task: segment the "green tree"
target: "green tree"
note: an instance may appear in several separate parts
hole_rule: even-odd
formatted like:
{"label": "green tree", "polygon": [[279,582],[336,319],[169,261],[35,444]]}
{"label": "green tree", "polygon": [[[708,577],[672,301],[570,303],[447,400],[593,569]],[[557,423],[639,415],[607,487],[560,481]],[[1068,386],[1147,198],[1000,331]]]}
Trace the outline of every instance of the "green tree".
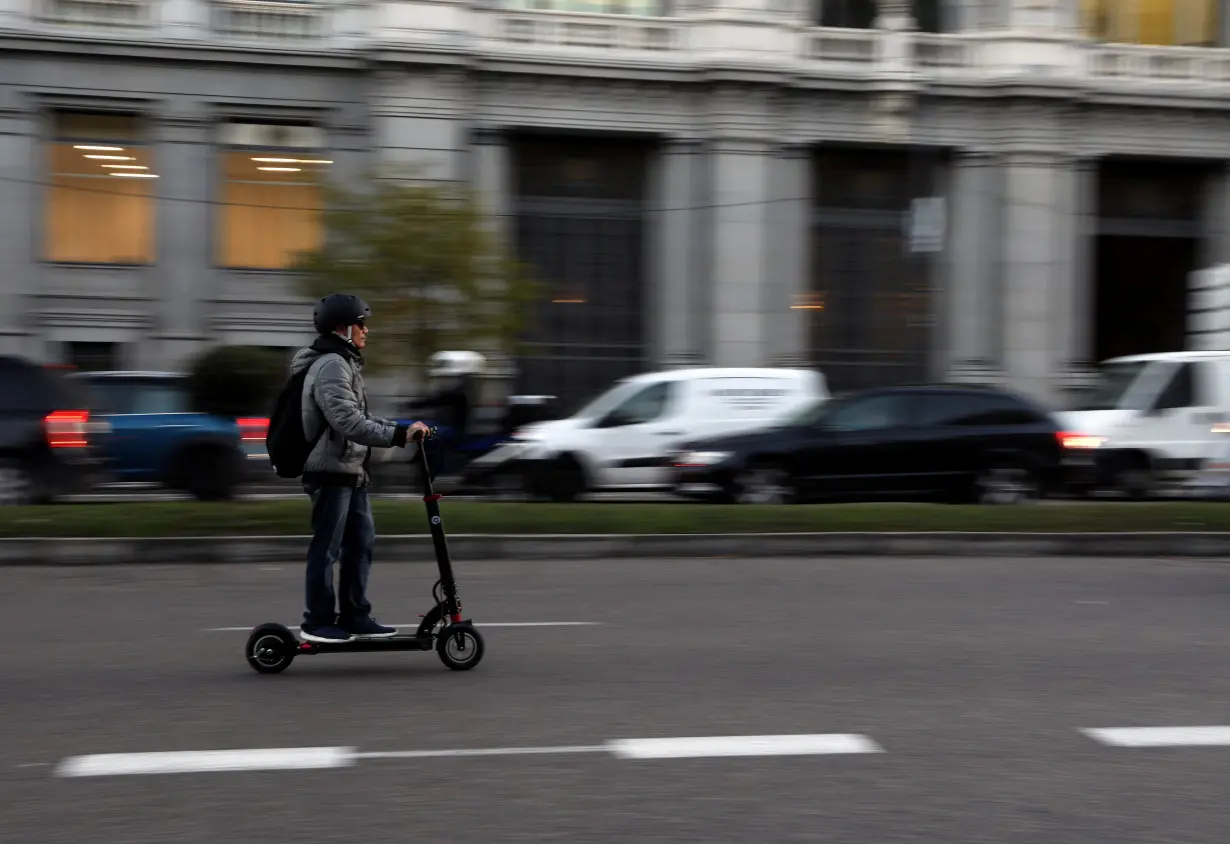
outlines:
{"label": "green tree", "polygon": [[301,255],[296,265],[304,292],[315,299],[334,291],[356,292],[373,307],[372,342],[365,354],[376,367],[394,365],[421,368],[433,352],[450,349],[488,349],[515,356],[532,304],[538,296],[539,284],[491,230],[475,193],[465,188],[446,184],[402,183],[372,177],[353,190],[331,185],[325,187],[324,236],[321,248]]}

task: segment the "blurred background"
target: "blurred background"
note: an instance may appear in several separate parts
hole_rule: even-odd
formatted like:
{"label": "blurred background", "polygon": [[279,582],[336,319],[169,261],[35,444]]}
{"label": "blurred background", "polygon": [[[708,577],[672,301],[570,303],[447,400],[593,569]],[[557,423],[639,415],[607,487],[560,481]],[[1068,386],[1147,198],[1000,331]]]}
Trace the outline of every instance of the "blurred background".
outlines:
{"label": "blurred background", "polygon": [[[264,424],[292,352],[309,341],[313,298],[336,288],[363,294],[375,307],[368,378],[376,414],[441,424],[440,476],[462,492],[570,499],[593,492],[678,493],[695,486],[724,499],[775,500],[840,486],[878,497],[971,490],[981,500],[1219,490],[1230,385],[1230,143],[1223,104],[1230,89],[1230,7],[1220,0],[549,0],[345,3],[246,0],[0,0],[0,352],[0,499],[12,503],[148,491],[210,499],[295,492],[263,460]],[[721,445],[722,436],[805,429],[785,458],[781,438]],[[412,468],[379,463],[385,493],[412,488]],[[952,389],[878,400],[875,390],[926,383]],[[782,478],[782,467],[807,455],[800,477]]]}

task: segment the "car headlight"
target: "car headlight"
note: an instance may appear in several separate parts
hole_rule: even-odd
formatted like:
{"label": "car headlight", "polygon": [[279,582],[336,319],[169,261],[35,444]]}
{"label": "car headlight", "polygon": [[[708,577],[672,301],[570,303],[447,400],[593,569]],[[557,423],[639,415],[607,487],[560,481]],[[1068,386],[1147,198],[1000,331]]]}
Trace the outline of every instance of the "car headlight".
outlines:
{"label": "car headlight", "polygon": [[677,455],[673,464],[678,467],[709,466],[719,463],[731,456],[731,452],[705,451],[690,451]]}

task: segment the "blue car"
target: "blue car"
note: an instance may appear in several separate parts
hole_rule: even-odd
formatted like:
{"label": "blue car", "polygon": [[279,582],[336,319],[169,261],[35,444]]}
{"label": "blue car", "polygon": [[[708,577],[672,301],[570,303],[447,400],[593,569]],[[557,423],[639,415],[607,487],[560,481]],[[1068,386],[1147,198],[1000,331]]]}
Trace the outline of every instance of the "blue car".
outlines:
{"label": "blue car", "polygon": [[231,498],[244,481],[247,461],[263,459],[267,419],[232,419],[193,411],[185,377],[175,373],[151,372],[84,372],[70,376],[88,388],[104,430],[96,439],[104,473],[110,479],[121,482],[153,484],[188,493],[200,500],[223,500]]}

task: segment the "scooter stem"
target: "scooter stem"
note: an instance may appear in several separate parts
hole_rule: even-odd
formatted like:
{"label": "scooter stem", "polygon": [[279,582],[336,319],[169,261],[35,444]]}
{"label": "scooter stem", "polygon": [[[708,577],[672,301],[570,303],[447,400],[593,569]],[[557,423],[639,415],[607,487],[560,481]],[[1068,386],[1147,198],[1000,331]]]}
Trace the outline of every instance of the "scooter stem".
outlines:
{"label": "scooter stem", "polygon": [[419,450],[419,462],[422,470],[424,482],[424,499],[429,519],[429,528],[431,533],[440,574],[440,578],[445,600],[444,611],[451,623],[459,623],[461,619],[461,601],[458,597],[445,533],[442,524],[442,519],[438,502],[443,496],[434,492],[425,445],[425,435],[420,430],[413,436]]}

